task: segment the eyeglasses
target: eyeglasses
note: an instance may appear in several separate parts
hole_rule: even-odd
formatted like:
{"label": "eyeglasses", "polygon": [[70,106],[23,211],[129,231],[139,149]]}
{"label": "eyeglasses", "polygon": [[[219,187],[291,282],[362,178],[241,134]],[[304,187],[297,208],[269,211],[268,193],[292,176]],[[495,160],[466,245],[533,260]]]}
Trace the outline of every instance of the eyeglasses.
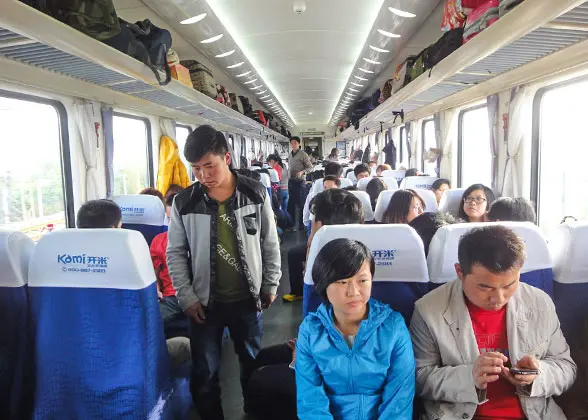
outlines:
{"label": "eyeglasses", "polygon": [[471,204],[475,203],[477,204],[481,204],[487,201],[485,198],[477,197],[467,197],[464,201],[466,202],[464,203]]}
{"label": "eyeglasses", "polygon": [[420,205],[416,205],[412,207],[412,211],[413,209],[416,212],[420,212],[418,211],[424,210],[424,207]]}

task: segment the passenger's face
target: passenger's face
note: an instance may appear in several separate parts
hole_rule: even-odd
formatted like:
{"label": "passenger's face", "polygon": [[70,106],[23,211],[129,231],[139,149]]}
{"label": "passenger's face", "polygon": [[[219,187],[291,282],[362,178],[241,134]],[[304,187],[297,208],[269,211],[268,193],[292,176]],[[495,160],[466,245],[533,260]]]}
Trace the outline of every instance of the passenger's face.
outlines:
{"label": "passenger's face", "polygon": [[382,171],[381,169],[376,171],[376,176],[380,177],[381,176],[382,176],[383,169]]}
{"label": "passenger's face", "polygon": [[360,179],[367,178],[370,176],[369,172],[363,172],[359,174],[356,177],[359,182]]}
{"label": "passenger's face", "polygon": [[337,184],[333,181],[329,180],[330,181],[325,181],[323,182],[324,190],[332,189],[336,189],[337,188]]}
{"label": "passenger's face", "polygon": [[277,163],[277,162],[273,160],[269,160],[268,163],[271,167],[274,167]]}
{"label": "passenger's face", "polygon": [[411,201],[407,217],[407,223],[409,223],[424,212],[424,208],[423,204],[418,198],[414,197],[413,197]]}
{"label": "passenger's face", "polygon": [[443,195],[443,193],[449,189],[449,185],[447,184],[443,184],[438,188],[440,189],[434,190],[434,191],[438,205],[440,202],[441,198]]}
{"label": "passenger's face", "polygon": [[291,142],[290,140],[290,145],[293,152],[297,152],[299,150],[300,146],[300,145],[297,141],[293,140]]}
{"label": "passenger's face", "polygon": [[327,287],[327,296],[330,303],[331,303],[336,314],[339,314],[345,317],[354,318],[360,317],[365,314],[367,302],[369,301],[371,294],[371,289],[372,277],[369,264],[366,260],[356,275],[348,279],[343,279],[333,283]]}
{"label": "passenger's face", "polygon": [[464,211],[470,220],[482,220],[487,210],[487,200],[485,194],[483,190],[474,190],[466,197],[464,201],[463,206]]}
{"label": "passenger's face", "polygon": [[495,274],[488,270],[480,264],[473,265],[471,274],[464,275],[460,264],[455,264],[456,273],[462,282],[464,293],[469,301],[476,306],[483,309],[491,311],[495,311],[499,310],[506,305],[511,297],[516,291],[519,283],[520,273],[520,266],[502,273]]}
{"label": "passenger's face", "polygon": [[165,211],[168,222],[169,222],[169,221],[171,217],[171,213],[172,207],[170,206],[166,206]]}
{"label": "passenger's face", "polygon": [[218,188],[226,179],[231,173],[229,169],[230,159],[230,154],[226,152],[225,156],[208,153],[199,161],[191,164],[192,170],[196,178],[200,183],[208,188]]}

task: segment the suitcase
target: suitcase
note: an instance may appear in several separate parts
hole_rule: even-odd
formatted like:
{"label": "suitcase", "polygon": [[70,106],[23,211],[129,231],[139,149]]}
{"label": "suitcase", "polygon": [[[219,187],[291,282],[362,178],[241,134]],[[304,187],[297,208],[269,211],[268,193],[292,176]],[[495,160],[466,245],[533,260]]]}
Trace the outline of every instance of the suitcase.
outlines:
{"label": "suitcase", "polygon": [[524,0],[500,0],[499,9],[499,17],[502,17],[519,4]]}
{"label": "suitcase", "polygon": [[460,47],[463,43],[463,38],[464,28],[458,28],[447,32],[434,44],[429,47],[429,51],[425,65],[425,69],[431,69],[440,62]]}
{"label": "suitcase", "polygon": [[174,65],[170,65],[172,78],[178,81],[188,87],[193,88],[192,80],[191,79],[190,72],[185,67],[180,64],[176,64]]}
{"label": "suitcase", "polygon": [[186,60],[179,62],[189,70],[193,86],[197,90],[206,95],[214,99],[217,99],[217,91],[216,84],[214,80],[213,74],[207,67],[195,60]]}
{"label": "suitcase", "polygon": [[470,13],[467,18],[466,25],[464,29],[463,42],[466,43],[494,23],[499,19],[499,0],[486,0],[482,5]]}
{"label": "suitcase", "polygon": [[405,86],[411,82],[410,74],[413,66],[417,56],[408,56],[405,62],[398,66],[395,72],[394,77],[394,81],[392,91],[393,94],[400,90],[401,88]]}

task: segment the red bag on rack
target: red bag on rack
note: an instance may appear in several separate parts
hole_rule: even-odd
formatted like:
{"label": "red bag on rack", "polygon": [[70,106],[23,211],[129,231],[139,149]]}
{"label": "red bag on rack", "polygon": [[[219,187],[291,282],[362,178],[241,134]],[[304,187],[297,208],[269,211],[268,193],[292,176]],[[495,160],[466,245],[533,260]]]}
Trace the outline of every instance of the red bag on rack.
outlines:
{"label": "red bag on rack", "polygon": [[462,11],[462,0],[446,0],[445,4],[445,8],[442,21],[442,31],[447,32],[454,29],[460,28],[465,26],[465,20],[466,16]]}

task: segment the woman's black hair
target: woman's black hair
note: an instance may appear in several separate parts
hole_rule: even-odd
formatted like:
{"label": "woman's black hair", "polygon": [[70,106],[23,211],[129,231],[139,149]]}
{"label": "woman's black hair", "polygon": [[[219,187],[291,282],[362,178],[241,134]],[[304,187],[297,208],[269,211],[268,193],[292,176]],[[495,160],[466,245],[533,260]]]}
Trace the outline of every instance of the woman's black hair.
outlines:
{"label": "woman's black hair", "polygon": [[441,187],[442,186],[446,184],[450,187],[451,187],[451,184],[449,180],[447,179],[440,178],[436,180],[432,183],[431,190],[435,191],[440,189]]}
{"label": "woman's black hair", "polygon": [[503,197],[494,201],[488,212],[488,219],[491,221],[503,221],[526,222],[536,223],[536,214],[531,201],[521,197],[517,198]]}
{"label": "woman's black hair", "polygon": [[369,262],[372,278],[375,272],[375,263],[370,250],[362,243],[358,241],[345,238],[340,238],[331,241],[324,245],[315,260],[312,270],[312,277],[314,281],[317,294],[322,298],[325,303],[329,303],[327,296],[327,289],[329,285],[337,281],[350,278],[357,274],[365,262]]}
{"label": "woman's black hair", "polygon": [[283,162],[281,158],[278,154],[270,154],[267,158],[267,160],[268,164],[270,160],[273,160],[277,162],[279,166],[283,169],[285,169]]}
{"label": "woman's black hair", "polygon": [[411,189],[397,190],[392,196],[389,204],[384,214],[383,219],[383,224],[406,224],[408,220],[407,219],[411,203],[413,198],[417,198],[421,203],[423,207],[423,211],[426,207],[426,204],[422,197],[415,191]]}
{"label": "woman's black hair", "polygon": [[377,200],[381,192],[387,190],[387,186],[381,178],[374,178],[369,181],[366,187],[366,193],[369,195],[372,208],[374,211],[376,206]]}
{"label": "woman's black hair", "polygon": [[417,176],[418,170],[419,169],[413,168],[409,168],[405,173],[405,177],[410,177]]}
{"label": "woman's black hair", "polygon": [[425,256],[428,256],[430,243],[437,230],[443,226],[456,223],[456,221],[454,217],[448,213],[439,212],[441,213],[426,212],[413,219],[409,224],[420,236],[424,244]]}
{"label": "woman's black hair", "polygon": [[473,192],[478,190],[482,190],[486,198],[486,202],[487,204],[486,209],[488,210],[492,204],[495,200],[495,195],[493,191],[489,188],[482,184],[474,184],[467,188],[464,192],[461,199],[459,208],[458,213],[458,217],[464,221],[468,222],[469,218],[464,210],[464,203],[466,198]]}

